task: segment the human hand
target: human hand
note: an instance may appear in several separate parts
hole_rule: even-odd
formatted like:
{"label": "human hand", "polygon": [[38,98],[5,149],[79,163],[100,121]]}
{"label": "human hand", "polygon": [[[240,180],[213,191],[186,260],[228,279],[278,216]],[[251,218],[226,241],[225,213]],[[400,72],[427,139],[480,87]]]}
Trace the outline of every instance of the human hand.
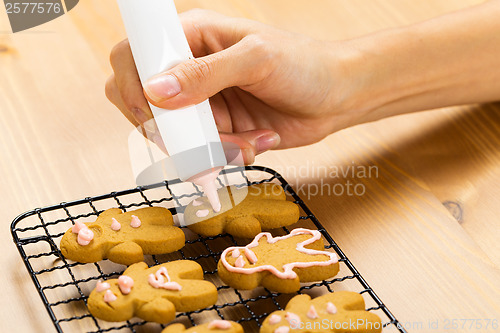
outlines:
{"label": "human hand", "polygon": [[284,31],[251,20],[227,17],[207,10],[193,10],[180,15],[184,30],[193,53],[196,58],[182,63],[169,70],[150,79],[146,84],[143,92],[127,39],[118,44],[111,53],[111,62],[114,72],[106,84],[107,96],[135,126],[141,125],[152,117],[146,98],[154,105],[167,109],[176,109],[199,103],[209,98],[222,141],[236,143],[242,150],[245,163],[252,164],[255,154],[271,149],[301,146],[316,142],[333,132],[355,123],[351,115],[342,112],[340,107],[346,94],[345,87],[340,79],[345,76],[341,48],[332,53],[332,43],[320,42],[305,36]]}

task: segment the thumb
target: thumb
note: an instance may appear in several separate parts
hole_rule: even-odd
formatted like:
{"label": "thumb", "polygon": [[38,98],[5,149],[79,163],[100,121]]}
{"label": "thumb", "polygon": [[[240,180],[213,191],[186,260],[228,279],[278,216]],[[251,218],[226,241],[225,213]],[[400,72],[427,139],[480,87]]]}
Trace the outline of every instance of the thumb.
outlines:
{"label": "thumb", "polygon": [[189,60],[178,65],[167,71],[150,78],[144,85],[144,92],[149,101],[155,106],[167,109],[176,109],[200,103],[224,89],[234,86],[252,85],[264,79],[266,75],[265,51],[262,43],[256,42],[254,38],[247,36],[239,42],[224,50],[207,56]]}

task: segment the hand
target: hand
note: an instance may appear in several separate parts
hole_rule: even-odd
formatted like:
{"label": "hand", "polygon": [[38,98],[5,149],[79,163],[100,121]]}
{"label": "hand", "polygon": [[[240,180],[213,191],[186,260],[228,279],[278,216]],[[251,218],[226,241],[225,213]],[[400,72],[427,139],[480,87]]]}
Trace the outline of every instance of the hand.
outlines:
{"label": "hand", "polygon": [[175,109],[199,103],[209,98],[222,141],[233,142],[241,147],[246,164],[253,163],[254,155],[270,149],[295,147],[317,142],[334,131],[355,123],[350,116],[341,112],[339,107],[346,92],[341,80],[344,76],[339,49],[336,56],[332,51],[332,43],[320,42],[301,35],[283,31],[254,21],[227,17],[207,10],[193,10],[180,15],[184,30],[193,53],[196,57],[150,79],[142,89],[127,39],[118,44],[111,53],[111,63],[115,74],[109,78],[106,87],[107,96],[136,127],[153,118],[145,97],[154,105],[168,109]]}

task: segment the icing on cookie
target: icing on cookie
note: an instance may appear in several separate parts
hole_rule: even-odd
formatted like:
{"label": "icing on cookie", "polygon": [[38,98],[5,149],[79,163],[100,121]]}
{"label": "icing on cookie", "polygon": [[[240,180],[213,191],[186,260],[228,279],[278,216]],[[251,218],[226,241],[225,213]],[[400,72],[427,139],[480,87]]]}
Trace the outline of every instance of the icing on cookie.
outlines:
{"label": "icing on cookie", "polygon": [[209,214],[209,210],[207,209],[202,209],[204,210],[199,210],[196,212],[196,216],[199,217],[205,217]]}
{"label": "icing on cookie", "polygon": [[289,323],[290,325],[295,327],[296,326],[301,322],[301,320],[300,316],[296,314],[291,312],[287,312],[285,316],[285,318]]}
{"label": "icing on cookie", "polygon": [[98,281],[95,288],[97,292],[101,292],[106,290],[110,288],[110,284],[107,282]]}
{"label": "icing on cookie", "polygon": [[[221,256],[222,263],[229,272],[245,274],[253,274],[267,270],[279,278],[284,279],[295,279],[298,275],[292,270],[295,268],[304,268],[316,266],[326,266],[334,264],[338,262],[336,254],[331,252],[305,248],[305,246],[313,243],[321,238],[321,233],[316,230],[311,230],[302,228],[298,228],[291,231],[289,235],[274,237],[268,232],[264,232],[257,235],[251,243],[244,247],[229,247],[224,250]],[[266,237],[268,243],[273,244],[279,241],[301,234],[309,234],[313,236],[305,240],[296,245],[296,250],[305,254],[312,255],[325,255],[329,257],[329,260],[325,261],[297,262],[288,263],[282,266],[284,271],[282,272],[272,265],[265,265],[253,267],[248,267],[238,266],[235,261],[235,266],[228,263],[226,257],[228,253],[240,249],[244,250],[259,246],[259,241],[262,237]]]}
{"label": "icing on cookie", "polygon": [[[162,288],[168,290],[177,291],[181,291],[182,287],[179,283],[175,282],[171,282],[166,268],[164,267],[160,267],[155,274],[150,274],[148,278],[148,283],[153,287],[159,289],[157,288]],[[166,277],[166,282],[165,280]]]}
{"label": "icing on cookie", "polygon": [[236,250],[233,250],[231,254],[233,258],[238,258],[240,256],[240,252],[239,249],[234,249]]}
{"label": "icing on cookie", "polygon": [[239,268],[240,268],[244,267],[245,263],[244,258],[243,260],[243,256],[242,257],[241,254],[235,262],[235,266]]}
{"label": "icing on cookie", "polygon": [[129,294],[134,284],[134,280],[130,277],[125,275],[123,275],[118,278],[118,285],[121,292],[125,295]]}
{"label": "icing on cookie", "polygon": [[288,333],[290,332],[290,328],[286,326],[282,326],[278,327],[275,331],[274,329],[274,333]]}
{"label": "icing on cookie", "polygon": [[208,329],[223,329],[223,330],[231,328],[232,326],[230,322],[225,320],[214,320],[208,324]]}
{"label": "icing on cookie", "polygon": [[331,314],[335,314],[337,313],[337,309],[335,305],[331,302],[328,302],[326,308],[327,313]]}
{"label": "icing on cookie", "polygon": [[133,215],[131,215],[131,221],[130,223],[131,227],[136,228],[137,228],[141,226],[141,222],[139,218],[137,216]]}
{"label": "icing on cookie", "polygon": [[121,224],[114,218],[112,218],[112,222],[111,226],[110,226],[112,230],[117,231],[119,231],[121,228]]}
{"label": "icing on cookie", "polygon": [[76,222],[74,226],[72,228],[72,232],[76,234],[78,234],[81,229],[86,228],[88,227],[82,222]]}
{"label": "icing on cookie", "polygon": [[244,253],[247,259],[253,264],[257,262],[258,261],[257,257],[253,251],[248,248],[245,248],[244,251]]}
{"label": "icing on cookie", "polygon": [[106,303],[109,303],[115,301],[117,298],[111,290],[107,290],[104,295],[104,298],[103,298]]}
{"label": "icing on cookie", "polygon": [[197,206],[203,205],[202,204],[202,202],[195,199],[192,201],[192,205],[196,207]]}
{"label": "icing on cookie", "polygon": [[85,246],[89,244],[93,239],[94,238],[94,234],[89,228],[85,226],[85,227],[80,229],[78,233],[77,241],[79,245]]}
{"label": "icing on cookie", "polygon": [[306,315],[307,315],[308,318],[313,319],[317,319],[319,317],[317,312],[313,305],[311,305]]}
{"label": "icing on cookie", "polygon": [[273,314],[269,317],[269,324],[273,325],[279,323],[281,321],[281,317],[279,315]]}

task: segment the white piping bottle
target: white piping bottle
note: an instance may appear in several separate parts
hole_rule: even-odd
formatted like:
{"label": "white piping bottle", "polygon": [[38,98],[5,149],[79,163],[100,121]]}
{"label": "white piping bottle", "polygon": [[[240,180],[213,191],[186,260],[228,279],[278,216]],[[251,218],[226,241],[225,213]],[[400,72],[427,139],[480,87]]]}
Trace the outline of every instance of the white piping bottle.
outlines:
{"label": "white piping bottle", "polygon": [[[180,179],[184,181],[190,181],[202,187],[215,212],[220,210],[220,204],[217,194],[215,180],[220,171],[227,163],[209,102],[206,100],[202,103],[177,110],[167,110],[150,105],[159,131],[171,160],[175,166]],[[134,59],[142,85],[151,77],[193,57],[177,13],[173,0],[117,0],[128,37]]]}

